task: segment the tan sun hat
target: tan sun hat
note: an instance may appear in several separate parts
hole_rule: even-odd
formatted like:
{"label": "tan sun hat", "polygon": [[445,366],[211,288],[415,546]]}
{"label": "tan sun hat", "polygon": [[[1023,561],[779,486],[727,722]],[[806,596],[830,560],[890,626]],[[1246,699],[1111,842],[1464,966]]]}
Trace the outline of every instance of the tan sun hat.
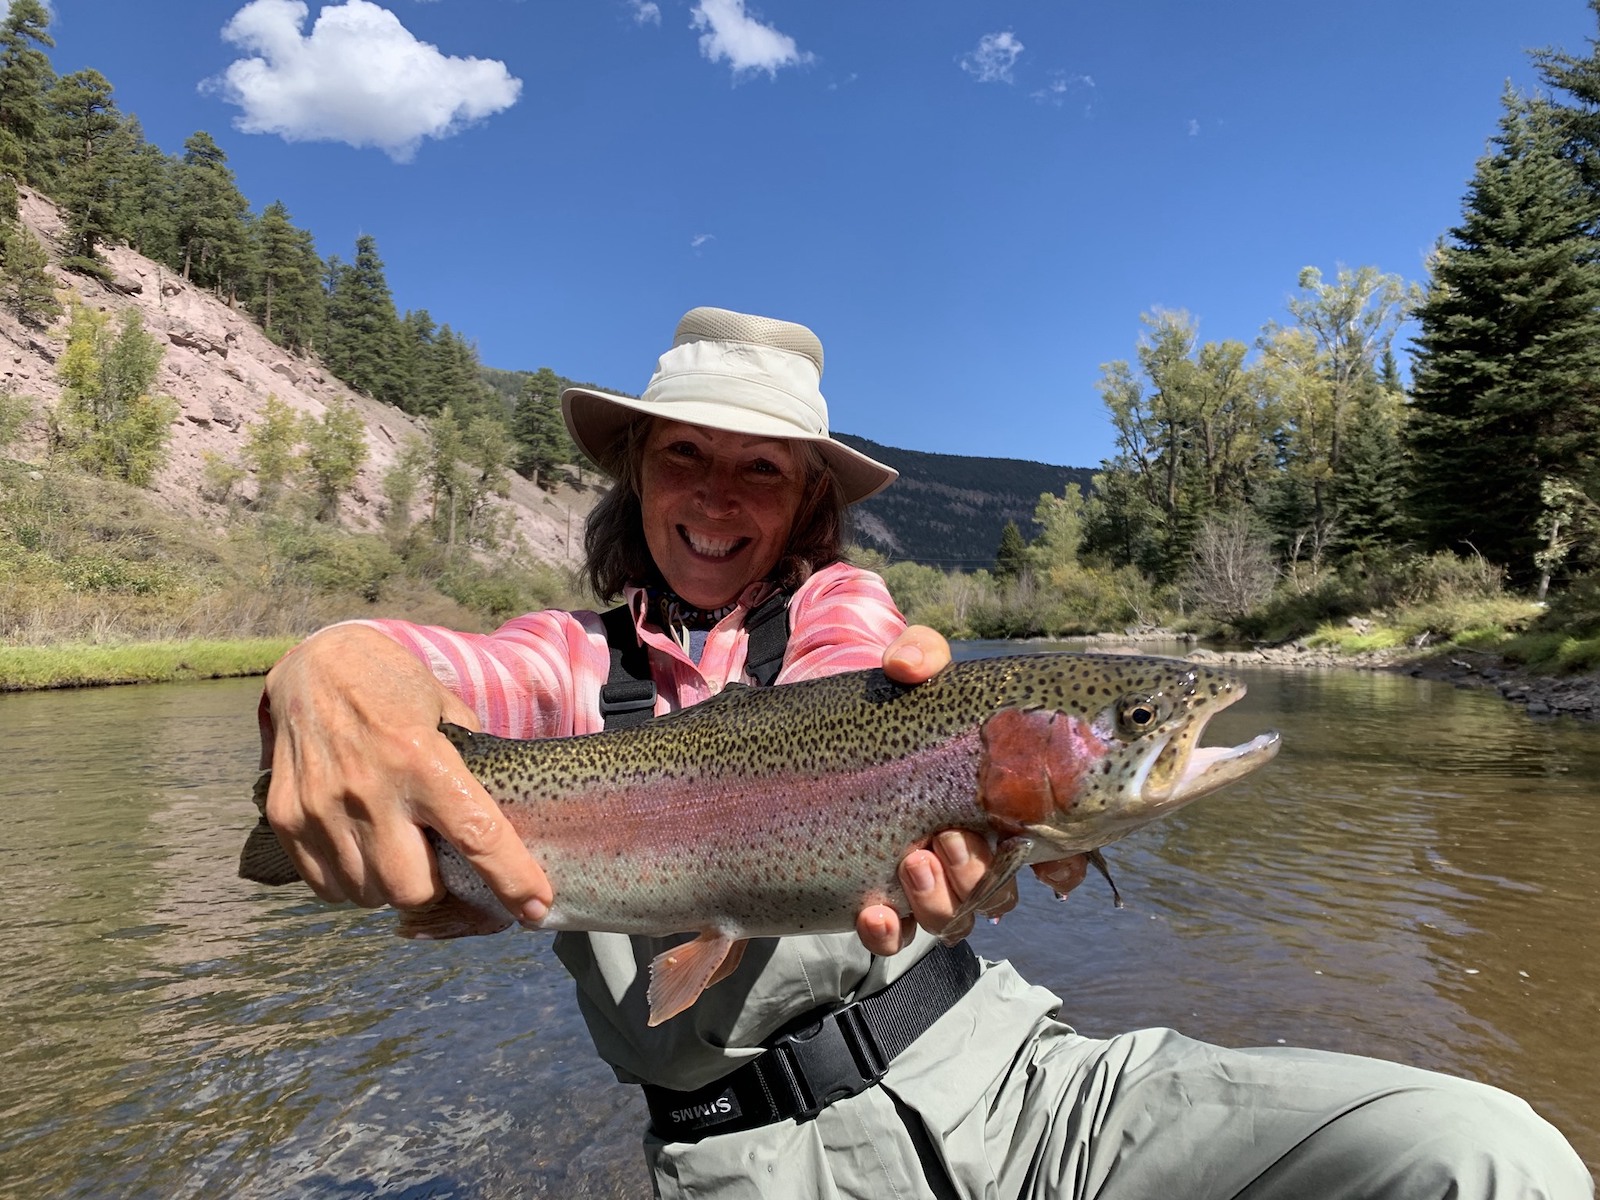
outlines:
{"label": "tan sun hat", "polygon": [[887,487],[898,476],[895,470],[833,439],[829,433],[827,404],[819,388],[824,356],[819,338],[805,325],[701,306],[688,312],[679,322],[671,348],[662,356],[643,394],[637,400],[585,388],[567,388],[561,394],[563,414],[571,437],[591,460],[605,465],[607,454],[634,415],[645,414],[726,431],[811,442],[816,445],[840,482],[847,504],[862,500]]}

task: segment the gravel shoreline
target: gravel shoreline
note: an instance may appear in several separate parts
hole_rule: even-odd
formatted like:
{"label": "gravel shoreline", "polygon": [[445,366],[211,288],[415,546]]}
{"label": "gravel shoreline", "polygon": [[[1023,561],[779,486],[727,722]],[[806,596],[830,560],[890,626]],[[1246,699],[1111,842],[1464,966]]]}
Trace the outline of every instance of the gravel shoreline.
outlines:
{"label": "gravel shoreline", "polygon": [[[1591,720],[1600,719],[1600,671],[1568,676],[1541,675],[1492,653],[1455,648],[1442,651],[1406,648],[1344,654],[1330,649],[1314,649],[1297,642],[1273,647],[1259,647],[1249,650],[1215,650],[1196,646],[1185,655],[1190,661],[1305,670],[1350,669],[1403,673],[1414,677],[1446,682],[1460,688],[1493,689],[1508,702],[1522,706],[1531,717],[1551,717],[1565,715]],[[1143,642],[1195,642],[1193,635],[1162,629],[1140,629],[1121,634],[1099,634],[1083,639],[1093,650],[1139,654]]]}
{"label": "gravel shoreline", "polygon": [[1571,716],[1593,720],[1600,717],[1600,673],[1560,676],[1540,675],[1491,653],[1458,649],[1432,653],[1415,650],[1370,651],[1347,655],[1293,644],[1247,651],[1193,650],[1187,657],[1194,661],[1223,662],[1294,669],[1355,669],[1403,673],[1418,678],[1447,682],[1459,688],[1493,689],[1508,702],[1522,706],[1531,717]]}

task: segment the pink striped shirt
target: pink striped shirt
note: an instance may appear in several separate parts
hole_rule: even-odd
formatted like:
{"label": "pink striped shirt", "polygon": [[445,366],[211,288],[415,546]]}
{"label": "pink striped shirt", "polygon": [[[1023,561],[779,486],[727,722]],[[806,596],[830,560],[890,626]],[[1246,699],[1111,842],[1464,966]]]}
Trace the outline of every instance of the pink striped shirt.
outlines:
{"label": "pink striped shirt", "polygon": [[[567,736],[600,731],[599,692],[609,673],[609,652],[599,615],[592,612],[541,611],[517,617],[486,636],[393,620],[362,621],[391,637],[428,665],[435,675],[476,712],[486,732],[516,738]],[[778,684],[881,665],[883,650],[907,625],[878,575],[838,562],[813,574],[796,591],[790,603],[791,634]],[[747,588],[730,614],[710,630],[698,664],[671,638],[644,625],[645,590],[631,587],[624,593],[642,642],[647,646],[657,693],[657,715],[704,701],[730,681],[748,682],[744,672],[748,638],[743,626],[745,615],[770,594],[773,586],[762,581]]]}

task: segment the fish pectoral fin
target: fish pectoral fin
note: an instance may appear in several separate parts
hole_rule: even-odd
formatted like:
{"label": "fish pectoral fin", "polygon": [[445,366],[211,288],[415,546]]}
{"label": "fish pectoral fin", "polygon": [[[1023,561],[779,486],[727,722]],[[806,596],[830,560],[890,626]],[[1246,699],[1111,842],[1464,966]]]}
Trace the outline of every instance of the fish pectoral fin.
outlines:
{"label": "fish pectoral fin", "polygon": [[277,886],[300,881],[301,876],[265,817],[261,817],[248,835],[240,856],[238,874],[245,880],[271,886]]}
{"label": "fish pectoral fin", "polygon": [[487,910],[452,894],[448,894],[426,908],[402,910],[396,934],[402,937],[421,940],[443,940],[467,936],[489,935],[507,929],[514,923],[507,913]]}
{"label": "fish pectoral fin", "polygon": [[693,941],[676,946],[657,955],[651,964],[648,997],[650,1007],[649,1026],[654,1027],[692,1006],[707,987],[720,978],[719,972],[729,956],[741,956],[744,943],[716,930],[705,930]]}
{"label": "fish pectoral fin", "polygon": [[1125,907],[1119,890],[1103,855],[1099,849],[1088,852],[1087,856],[1089,863],[1095,867],[1106,880],[1111,889],[1115,908],[1120,909]]}
{"label": "fish pectoral fin", "polygon": [[985,908],[1029,860],[1035,847],[1034,839],[1020,836],[1005,839],[1000,842],[988,870],[939,934],[948,941],[956,940],[965,935],[968,918]]}

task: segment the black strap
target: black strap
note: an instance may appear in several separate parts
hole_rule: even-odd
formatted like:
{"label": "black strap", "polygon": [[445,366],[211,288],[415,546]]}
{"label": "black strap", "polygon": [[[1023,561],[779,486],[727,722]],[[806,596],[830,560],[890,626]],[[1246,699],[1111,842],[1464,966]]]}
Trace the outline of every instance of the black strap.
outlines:
{"label": "black strap", "polygon": [[790,632],[788,606],[791,594],[780,588],[750,612],[743,623],[748,636],[745,668],[759,686],[771,686],[782,667]]}
{"label": "black strap", "polygon": [[[629,605],[623,603],[601,614],[610,653],[610,667],[607,681],[600,690],[600,710],[605,730],[627,728],[645,723],[653,716],[656,691],[650,668],[647,648],[640,642]],[[748,635],[746,669],[758,686],[770,686],[782,668],[790,631],[788,617],[789,592],[780,588],[750,612],[743,623]]]}
{"label": "black strap", "polygon": [[711,1135],[748,1129],[782,1120],[811,1118],[830,1104],[876,1086],[893,1061],[974,985],[981,972],[980,962],[966,940],[951,946],[938,944],[886,989],[820,1016],[812,1015],[769,1041],[766,1052],[710,1084],[687,1093],[647,1084],[643,1088],[655,1135],[669,1141],[696,1141]]}
{"label": "black strap", "polygon": [[610,652],[610,666],[607,683],[600,689],[600,712],[605,730],[626,728],[642,724],[653,716],[656,692],[650,669],[647,649],[639,640],[629,605],[623,604],[601,614]]}

